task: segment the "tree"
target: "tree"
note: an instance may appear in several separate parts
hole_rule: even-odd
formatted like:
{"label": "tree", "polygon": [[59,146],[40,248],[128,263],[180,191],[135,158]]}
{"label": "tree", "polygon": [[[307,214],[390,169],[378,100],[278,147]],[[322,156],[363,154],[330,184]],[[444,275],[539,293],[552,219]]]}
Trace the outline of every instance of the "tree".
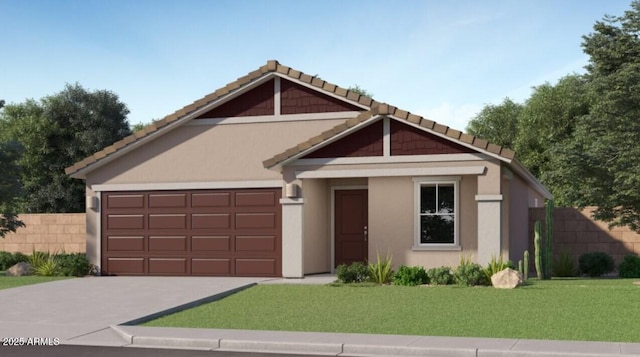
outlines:
{"label": "tree", "polygon": [[0,139],[17,141],[23,146],[24,150],[18,161],[21,167],[21,182],[24,188],[24,194],[19,201],[18,207],[25,212],[84,212],[84,203],[85,189],[82,181],[70,178],[64,172],[65,168],[119,140],[131,133],[126,117],[129,112],[125,104],[119,101],[118,96],[110,91],[102,90],[89,92],[78,84],[64,86],[64,90],[56,94],[43,98],[38,102],[30,99],[23,103],[7,105],[0,114]]}
{"label": "tree", "polygon": [[522,105],[514,102],[506,97],[500,105],[485,105],[483,109],[470,121],[466,129],[468,133],[482,138],[492,143],[513,149],[515,146],[515,141],[518,131],[520,115],[523,109]]}
{"label": "tree", "polygon": [[20,145],[15,142],[0,142],[0,166],[4,172],[0,176],[0,238],[4,238],[7,233],[11,232],[15,232],[17,228],[24,226],[23,222],[18,219],[15,213],[15,199],[19,196],[21,189],[19,178],[19,168],[17,161],[20,155],[21,149]]}
{"label": "tree", "polygon": [[560,205],[572,205],[573,201],[569,199],[567,190],[572,190],[570,186],[566,187],[555,181],[550,177],[560,164],[557,159],[556,150],[567,145],[568,140],[572,139],[577,123],[585,115],[589,114],[589,104],[586,87],[587,82],[584,76],[573,74],[561,78],[554,86],[548,83],[535,87],[530,97],[526,101],[520,117],[520,124],[516,140],[515,149],[521,162],[546,185],[552,190],[556,202]]}
{"label": "tree", "polygon": [[612,225],[624,225],[636,230],[640,229],[640,144],[640,57],[640,1],[632,1],[630,10],[620,17],[608,16],[595,24],[593,33],[583,37],[583,50],[590,56],[586,75],[590,111],[576,124],[575,133],[568,145],[556,149],[554,153],[558,157],[559,167],[549,176],[560,185],[573,187],[567,197],[579,206],[595,205],[594,218],[607,221]]}
{"label": "tree", "polygon": [[360,86],[356,84],[353,86],[348,87],[348,90],[355,93],[372,98],[373,97],[373,93],[371,93],[365,89],[360,87]]}

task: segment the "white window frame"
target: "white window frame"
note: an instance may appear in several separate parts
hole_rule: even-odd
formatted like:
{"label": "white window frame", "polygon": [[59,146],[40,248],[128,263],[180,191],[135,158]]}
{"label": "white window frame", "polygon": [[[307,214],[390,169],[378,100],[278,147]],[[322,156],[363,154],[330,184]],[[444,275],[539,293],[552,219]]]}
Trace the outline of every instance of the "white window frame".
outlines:
{"label": "white window frame", "polygon": [[[413,177],[414,187],[414,241],[413,250],[461,250],[459,234],[460,218],[460,184],[461,176],[453,176],[449,177]],[[421,187],[437,184],[444,184],[449,185],[453,184],[454,190],[454,243],[421,243],[420,224],[421,226],[421,199]]]}

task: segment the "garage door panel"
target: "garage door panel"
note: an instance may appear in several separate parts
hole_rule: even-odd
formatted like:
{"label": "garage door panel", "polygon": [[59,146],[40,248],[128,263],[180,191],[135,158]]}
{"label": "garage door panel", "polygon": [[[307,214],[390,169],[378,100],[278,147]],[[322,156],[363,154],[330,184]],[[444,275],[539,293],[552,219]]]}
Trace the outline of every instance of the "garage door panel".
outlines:
{"label": "garage door panel", "polygon": [[270,276],[281,276],[281,208],[279,202],[282,188],[259,189],[110,192],[102,192],[101,218],[102,236],[101,250],[103,274],[128,275]]}
{"label": "garage door panel", "polygon": [[193,258],[191,262],[191,269],[192,275],[220,276],[228,276],[232,274],[231,267],[231,259],[225,258]]}
{"label": "garage door panel", "polygon": [[149,275],[187,275],[187,258],[149,258]]}
{"label": "garage door panel", "polygon": [[231,193],[227,192],[223,192],[221,193],[196,193],[192,194],[192,200],[191,207],[231,207]]}
{"label": "garage door panel", "polygon": [[117,195],[112,195],[108,196],[106,207],[110,209],[125,208],[144,208],[144,195],[140,194],[132,194],[128,195],[124,194]]}
{"label": "garage door panel", "polygon": [[144,262],[144,258],[141,257],[137,258],[127,258],[111,257],[107,259],[107,271],[114,274],[139,275],[145,275]]}
{"label": "garage door panel", "polygon": [[192,253],[208,251],[226,252],[230,251],[230,247],[231,241],[230,236],[192,236],[191,243]]}
{"label": "garage door panel", "polygon": [[236,222],[235,229],[253,229],[272,228],[276,227],[276,213],[237,213],[236,216]]}
{"label": "garage door panel", "polygon": [[236,195],[236,207],[242,207],[251,206],[253,207],[258,206],[262,206],[273,207],[276,203],[276,192],[237,192]]}
{"label": "garage door panel", "polygon": [[149,208],[186,208],[187,202],[187,196],[186,192],[181,194],[149,194]]}
{"label": "garage door panel", "polygon": [[140,229],[144,229],[144,215],[108,215],[107,218],[107,225],[108,229],[113,230],[123,230]]}
{"label": "garage door panel", "polygon": [[251,251],[270,252],[274,252],[276,249],[276,236],[237,236],[235,241],[236,245],[236,251]]}
{"label": "garage door panel", "polygon": [[185,230],[187,227],[187,223],[186,214],[149,214],[149,229],[180,229]]}
{"label": "garage door panel", "polygon": [[110,251],[129,251],[140,252],[144,251],[144,236],[107,236],[107,249]]}
{"label": "garage door panel", "polygon": [[276,275],[276,259],[257,259],[243,258],[239,258],[235,260],[235,269],[236,275],[253,276],[272,276]]}
{"label": "garage door panel", "polygon": [[185,236],[149,236],[149,252],[158,251],[183,251],[187,250],[187,240]]}
{"label": "garage door panel", "polygon": [[218,213],[216,214],[193,214],[191,218],[192,225],[192,229],[227,229],[231,227],[231,217],[229,213]]}

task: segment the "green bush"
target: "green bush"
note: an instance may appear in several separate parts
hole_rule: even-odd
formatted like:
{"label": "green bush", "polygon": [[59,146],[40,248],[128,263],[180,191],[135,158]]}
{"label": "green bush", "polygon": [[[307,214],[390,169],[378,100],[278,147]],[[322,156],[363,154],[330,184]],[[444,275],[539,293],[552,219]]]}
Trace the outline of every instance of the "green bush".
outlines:
{"label": "green bush", "polygon": [[354,283],[365,282],[369,280],[369,268],[364,264],[360,262],[355,262],[349,265],[342,264],[337,267],[336,271],[338,279],[344,283]]}
{"label": "green bush", "polygon": [[453,284],[454,278],[450,267],[441,266],[443,267],[429,269],[427,272],[427,275],[431,284],[438,285],[444,285]]}
{"label": "green bush", "polygon": [[35,274],[41,276],[57,276],[61,275],[60,265],[57,260],[55,255],[47,254],[42,255],[43,260],[37,261],[38,265],[33,265]]}
{"label": "green bush", "polygon": [[385,258],[381,258],[380,254],[377,252],[377,262],[372,264],[371,262],[368,266],[369,270],[369,276],[374,283],[381,284],[386,284],[392,281],[394,276],[394,271],[392,270],[391,257],[388,253]]}
{"label": "green bush", "polygon": [[457,284],[468,286],[488,285],[489,283],[483,270],[482,266],[476,263],[469,262],[465,262],[457,267],[454,273],[454,277]]}
{"label": "green bush", "polygon": [[7,270],[9,268],[14,265],[13,260],[14,262],[14,258],[12,253],[3,251],[0,251],[0,270],[3,271]]}
{"label": "green bush", "polygon": [[77,276],[79,277],[94,273],[93,272],[93,266],[89,262],[84,253],[62,253],[55,256],[60,266],[60,271],[62,275],[67,276]]}
{"label": "green bush", "polygon": [[640,278],[640,256],[630,254],[625,256],[622,262],[620,263],[618,271],[621,278]]}
{"label": "green bush", "polygon": [[29,257],[26,255],[20,252],[17,252],[13,254],[13,261],[11,265],[9,266],[12,266],[20,262],[29,262]]}
{"label": "green bush", "polygon": [[579,267],[580,273],[588,275],[590,277],[598,277],[610,272],[615,269],[615,264],[613,258],[609,254],[602,252],[593,252],[589,253],[585,253],[579,257]]}
{"label": "green bush", "polygon": [[515,270],[515,267],[512,261],[504,261],[502,255],[499,255],[497,259],[494,254],[490,261],[487,265],[483,270],[487,281],[490,282],[493,275],[505,269],[510,268]]}
{"label": "green bush", "polygon": [[430,281],[424,268],[420,266],[416,266],[410,267],[401,264],[394,278],[394,285],[413,286],[426,284]]}
{"label": "green bush", "polygon": [[566,251],[562,251],[559,257],[553,261],[553,275],[557,277],[572,277],[576,276],[576,269],[574,260],[572,256]]}

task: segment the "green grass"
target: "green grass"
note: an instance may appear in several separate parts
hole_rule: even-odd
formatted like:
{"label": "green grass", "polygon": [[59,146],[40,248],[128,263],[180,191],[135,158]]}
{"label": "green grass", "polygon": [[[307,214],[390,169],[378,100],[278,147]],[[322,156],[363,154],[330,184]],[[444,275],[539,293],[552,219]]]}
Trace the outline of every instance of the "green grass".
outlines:
{"label": "green grass", "polygon": [[559,279],[547,281],[532,281],[525,286],[512,290],[501,290],[488,287],[418,287],[384,286],[358,288],[347,286],[258,285],[217,301],[148,322],[146,326],[271,330],[447,336],[629,342],[640,342],[638,317],[640,313],[640,286],[632,284],[632,279]]}
{"label": "green grass", "polygon": [[47,282],[64,279],[68,279],[72,277],[54,277],[32,276],[24,276],[20,277],[6,276],[4,272],[0,272],[0,290],[22,286],[35,284]]}

